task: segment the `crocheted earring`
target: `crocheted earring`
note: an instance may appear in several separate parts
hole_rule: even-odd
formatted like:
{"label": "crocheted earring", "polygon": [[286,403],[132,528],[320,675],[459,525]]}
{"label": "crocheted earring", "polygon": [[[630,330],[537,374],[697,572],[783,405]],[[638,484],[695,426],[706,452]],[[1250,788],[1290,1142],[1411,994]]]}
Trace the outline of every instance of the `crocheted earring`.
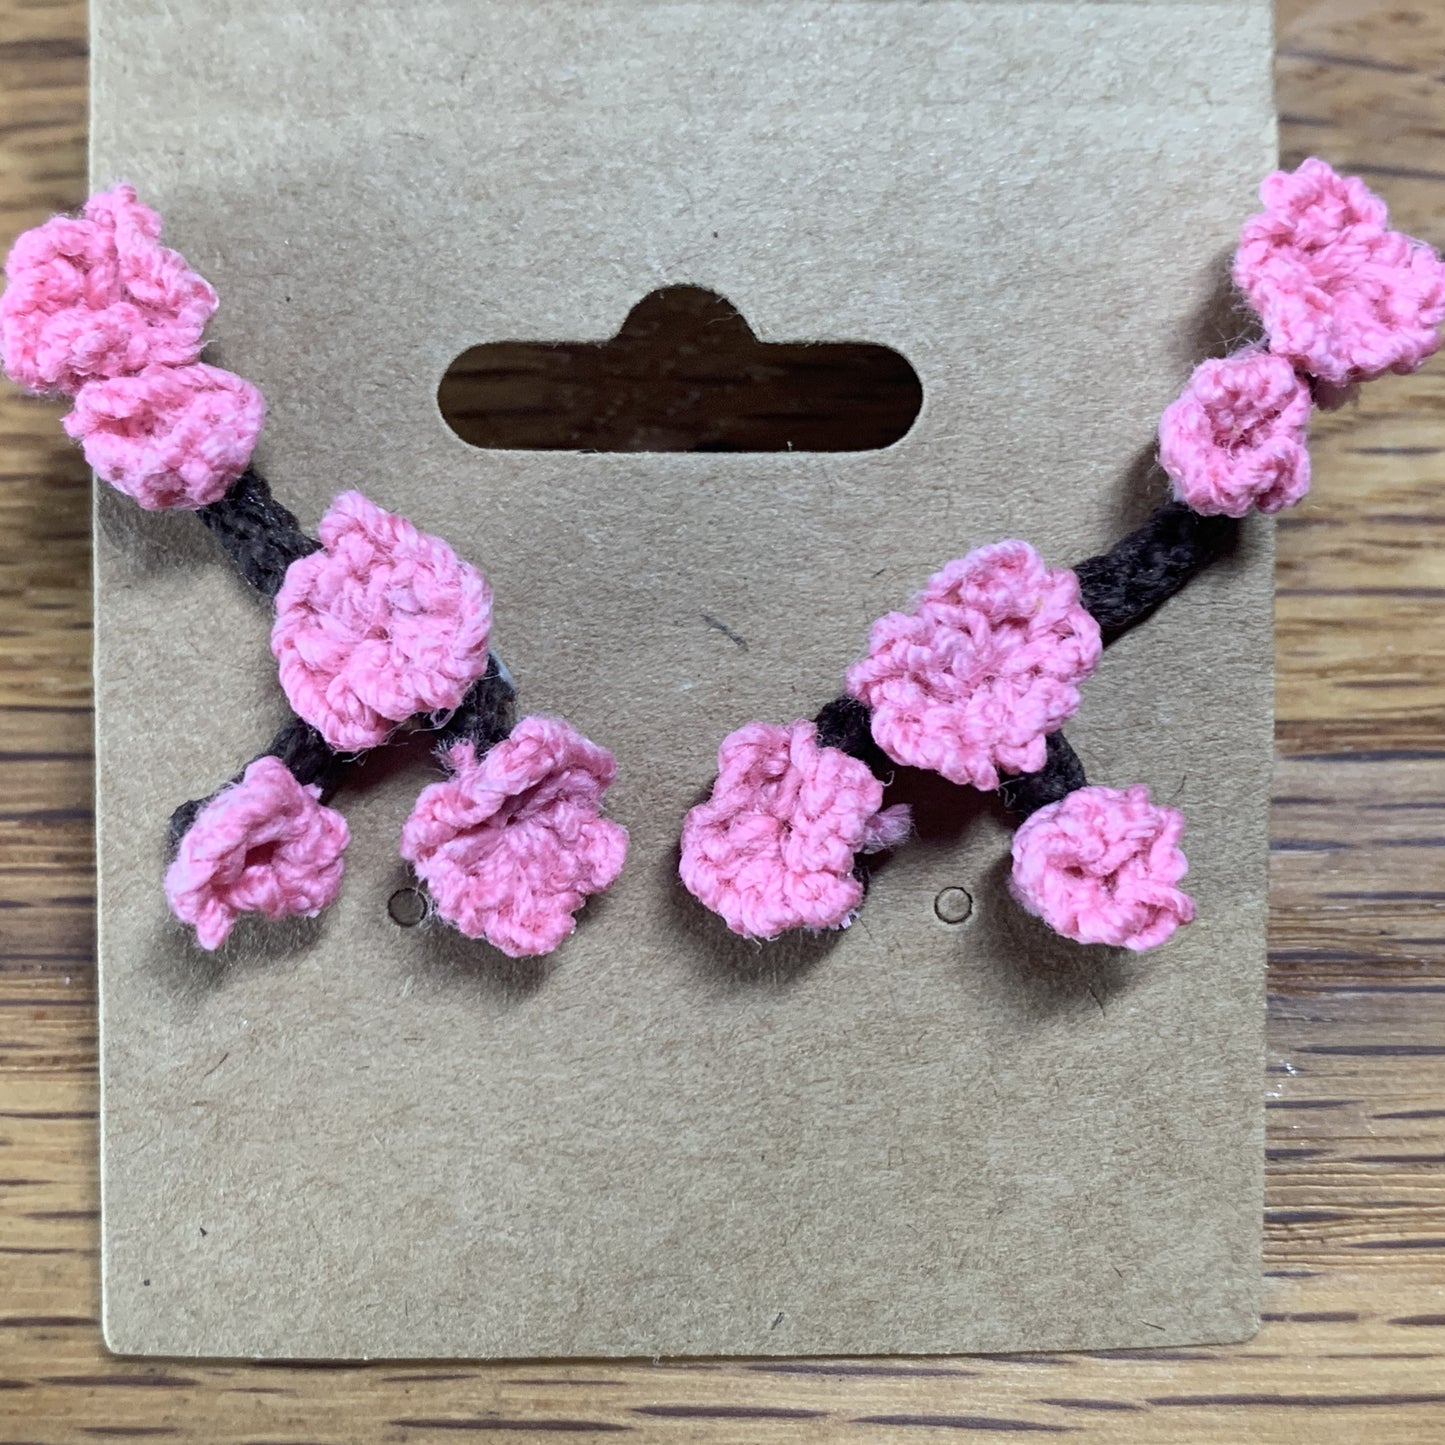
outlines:
{"label": "crocheted earring", "polygon": [[338,495],[321,521],[318,541],[307,536],[249,461],[266,415],[262,396],[247,380],[198,360],[217,294],[177,253],[159,244],[161,220],[124,184],[90,198],[79,217],[57,217],[18,238],[6,263],[7,288],[0,300],[0,342],[6,373],[29,390],[75,397],[64,425],[98,475],[149,510],[193,510],[247,582],[276,606],[271,645],[293,717],[259,756],[217,793],[175,810],[165,891],[172,910],[209,950],[224,941],[239,915],[314,916],[335,900],[341,884],[348,825],[328,803],[356,759],[411,727],[436,731],[449,777],[423,791],[402,833],[401,850],[430,889],[439,917],[514,957],[547,953],[569,935],[585,898],[612,885],[624,862],[627,832],[601,815],[602,799],[616,772],[612,756],[558,719],[531,717],[512,725],[515,694],[506,669],[489,649],[493,597],[484,576],[444,543],[353,491]]}
{"label": "crocheted earring", "polygon": [[1261,187],[1265,211],[1246,223],[1234,266],[1235,281],[1261,320],[1265,341],[1199,367],[1159,425],[1159,459],[1176,497],[1108,552],[1067,569],[1051,569],[1025,541],[1004,541],[948,563],[905,610],[874,623],[867,655],[846,673],[846,696],[787,728],[752,722],[723,740],[711,797],[689,813],[683,827],[680,874],[684,886],[738,934],[766,940],[790,929],[845,928],[864,898],[866,855],[903,842],[910,830],[905,809],[882,806],[891,764],[931,770],[955,783],[996,791],[1016,818],[1011,891],[1020,904],[1066,938],[1139,950],[1156,946],[1194,916],[1194,903],[1178,886],[1186,872],[1180,812],[1152,802],[1143,785],[1120,790],[1087,784],[1081,764],[1059,730],[1080,706],[1079,686],[1098,664],[1104,645],[1143,619],[1232,544],[1239,519],[1255,508],[1269,514],[1301,500],[1310,485],[1306,433],[1311,404],[1337,405],[1360,380],[1415,369],[1438,348],[1445,311],[1445,266],[1432,248],[1388,228],[1385,206],[1357,180],[1341,178],[1321,160],[1307,160],[1293,173],[1275,173]]}

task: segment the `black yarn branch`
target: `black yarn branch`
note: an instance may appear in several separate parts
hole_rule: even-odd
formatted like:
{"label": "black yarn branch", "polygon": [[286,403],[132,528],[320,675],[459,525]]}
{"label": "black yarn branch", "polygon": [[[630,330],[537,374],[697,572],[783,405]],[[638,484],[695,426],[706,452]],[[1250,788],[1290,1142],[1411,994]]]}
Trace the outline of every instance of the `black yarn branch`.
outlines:
{"label": "black yarn branch", "polygon": [[[323,802],[334,793],[342,781],[349,759],[335,753],[313,727],[299,718],[294,717],[278,730],[268,747],[258,757],[276,756],[303,786],[319,785]],[[200,812],[217,794],[213,792],[209,797],[185,802],[172,813],[168,826],[169,844],[172,856]],[[244,773],[243,769],[227,783],[227,787],[239,782]]]}
{"label": "black yarn branch", "polygon": [[496,654],[490,654],[485,674],[469,689],[461,703],[437,734],[438,747],[443,749],[463,741],[472,743],[478,758],[510,734],[515,722],[515,690]]}
{"label": "black yarn branch", "polygon": [[[511,732],[514,720],[515,691],[495,655],[491,655],[485,675],[476,682],[436,736],[443,747],[465,740],[474,743],[479,756]],[[333,750],[315,728],[296,716],[280,728],[261,755],[277,757],[303,786],[319,785],[323,803],[336,792],[356,758]],[[173,811],[167,828],[171,857],[201,811],[222,789],[206,797],[186,802]],[[237,784],[244,775],[244,768],[225,785]]]}
{"label": "black yarn branch", "polygon": [[874,740],[871,730],[871,712],[865,704],[849,696],[842,696],[826,704],[814,718],[817,744],[821,747],[833,747],[865,763],[878,778],[886,778],[895,766]]}
{"label": "black yarn branch", "polygon": [[197,516],[215,537],[244,579],[264,596],[275,599],[290,563],[320,549],[320,544],[302,532],[295,516],[273,497],[267,481],[252,467],[247,468],[223,498],[197,510]]}
{"label": "black yarn branch", "polygon": [[1073,567],[1080,583],[1082,606],[1094,616],[1107,640],[1111,640],[1143,620],[1201,570],[1233,546],[1240,524],[1233,518],[1202,516],[1177,501],[1160,506],[1141,527],[1125,536],[1106,553],[1087,559]]}
{"label": "black yarn branch", "polygon": [[1021,822],[1042,807],[1058,801],[1087,784],[1083,764],[1061,732],[1055,732],[1046,738],[1046,762],[1037,773],[1006,776],[1000,784],[999,794],[1006,808]]}

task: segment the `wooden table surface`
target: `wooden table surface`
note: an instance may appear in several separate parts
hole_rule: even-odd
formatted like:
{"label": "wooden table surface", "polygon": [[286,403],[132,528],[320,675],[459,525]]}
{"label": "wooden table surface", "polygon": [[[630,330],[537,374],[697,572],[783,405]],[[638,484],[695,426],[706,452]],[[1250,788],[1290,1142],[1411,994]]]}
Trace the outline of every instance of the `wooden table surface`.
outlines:
{"label": "wooden table surface", "polygon": [[[1011,1441],[1022,1433],[1069,1433],[1082,1442],[1367,1442],[1382,1445],[1445,1441],[1445,626],[1445,356],[1417,376],[1372,384],[1361,402],[1317,427],[1314,495],[1279,524],[1277,772],[1271,884],[1265,1326],[1249,1345],[1137,1353],[847,1362],[740,1361],[284,1367],[114,1360],[98,1333],[96,1000],[94,980],[88,477],[55,423],[61,408],[0,394],[0,1442],[126,1438],[269,1442],[455,1439],[458,1431],[512,1439],[628,1432],[638,1441]],[[1285,162],[1316,152],[1382,191],[1403,228],[1445,245],[1445,0],[1279,0],[1278,83]],[[81,0],[0,0],[0,243],[85,194],[86,31]]]}

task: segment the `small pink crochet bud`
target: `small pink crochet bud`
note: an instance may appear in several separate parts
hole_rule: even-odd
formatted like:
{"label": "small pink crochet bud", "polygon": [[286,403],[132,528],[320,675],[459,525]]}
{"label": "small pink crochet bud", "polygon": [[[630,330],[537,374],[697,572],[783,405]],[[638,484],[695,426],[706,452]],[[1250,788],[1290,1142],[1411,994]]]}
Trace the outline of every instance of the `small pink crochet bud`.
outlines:
{"label": "small pink crochet bud", "polygon": [[1306,436],[1311,404],[1309,389],[1286,358],[1262,351],[1244,351],[1223,359],[1206,361],[1196,368],[1183,394],[1164,411],[1159,428],[1160,460],[1178,499],[1198,513],[1241,518],[1254,506],[1269,514],[1296,503],[1309,491],[1310,465]]}
{"label": "small pink crochet bud", "polygon": [[273,921],[288,916],[314,916],[336,899],[344,872],[343,853],[350,837],[344,817],[319,802],[319,786],[302,786],[278,758],[266,755],[250,763],[241,780],[220,792],[205,805],[183,837],[165,880],[165,893],[175,917],[195,927],[198,943],[211,951],[227,939],[239,914],[258,913]]}
{"label": "small pink crochet bud", "polygon": [[906,838],[912,824],[907,807],[881,808],[883,785],[864,763],[837,749],[818,746],[813,722],[799,721],[785,727],[753,721],[723,740],[718,755],[718,774],[710,798],[690,811],[683,827],[680,872],[683,885],[735,933],[765,940],[797,927],[820,930],[846,926],[863,898],[863,884],[856,872],[856,855],[891,848]]}
{"label": "small pink crochet bud", "polygon": [[1445,318],[1445,266],[1433,248],[1388,227],[1385,203],[1356,178],[1343,178],[1322,160],[1306,159],[1295,172],[1275,172],[1264,181],[1260,193],[1266,209],[1246,222],[1234,265],[1234,278],[1264,322],[1271,350],[1336,389],[1391,372],[1408,373],[1419,367],[1440,345],[1439,327]]}
{"label": "small pink crochet bud", "polygon": [[316,728],[333,750],[360,751],[382,744],[397,725],[416,714],[451,712],[486,669],[493,596],[484,577],[439,538],[421,532],[406,519],[381,509],[357,492],[338,495],[319,526],[322,549],[292,562],[278,594],[271,644],[284,690],[296,714]]}
{"label": "small pink crochet bud", "polygon": [[75,407],[62,421],[69,435],[80,441],[87,461],[98,475],[147,509],[197,508],[219,500],[246,468],[265,419],[265,402],[257,389],[240,376],[200,363],[184,366],[151,365],[134,375],[86,383],[76,395]]}
{"label": "small pink crochet bud", "polygon": [[400,851],[430,892],[440,916],[470,938],[483,938],[511,958],[547,955],[575,930],[575,914],[588,897],[612,886],[626,857],[628,834],[622,826],[600,815],[602,800],[617,771],[614,757],[558,718],[527,717],[479,759],[469,741],[454,745],[446,755],[452,776],[423,790],[401,834]]}
{"label": "small pink crochet bud", "polygon": [[1184,828],[1183,816],[1173,808],[1151,804],[1147,787],[1138,784],[1124,791],[1088,785],[1035,812],[1020,825],[1014,837],[1011,890],[1023,907],[1061,935],[1079,943],[1112,945],[1140,952],[1159,945],[1194,917],[1194,901],[1176,886],[1186,873],[1188,864],[1178,844]]}
{"label": "small pink crochet bud", "polygon": [[218,303],[214,290],[176,252],[159,244],[161,221],[156,213],[138,202],[133,187],[120,185],[90,197],[80,217],[58,216],[17,238],[6,261],[7,286],[0,300],[0,349],[7,375],[32,391],[74,393],[87,381],[131,374],[150,364],[183,365],[197,360],[204,330]]}
{"label": "small pink crochet bud", "polygon": [[1030,773],[1044,766],[1046,736],[1059,728],[1079,707],[1078,684],[1094,670],[1102,650],[1099,626],[1080,604],[1078,578],[1069,569],[1049,569],[1031,546],[1015,539],[984,547],[950,563],[931,579],[909,612],[892,612],[872,625],[869,655],[848,670],[847,691],[871,709],[873,737],[894,762],[935,771],[953,782],[990,790],[999,787],[1000,772]]}

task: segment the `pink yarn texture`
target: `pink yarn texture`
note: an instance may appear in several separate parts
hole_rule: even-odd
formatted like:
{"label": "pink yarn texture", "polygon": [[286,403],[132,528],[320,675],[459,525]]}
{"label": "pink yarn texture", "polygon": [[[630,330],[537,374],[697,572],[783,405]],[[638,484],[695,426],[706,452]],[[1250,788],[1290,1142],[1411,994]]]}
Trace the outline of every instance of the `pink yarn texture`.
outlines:
{"label": "pink yarn texture", "polygon": [[284,691],[297,714],[316,728],[334,750],[360,751],[382,744],[397,725],[417,713],[449,712],[458,706],[470,685],[485,672],[492,606],[491,590],[482,575],[439,538],[421,532],[404,518],[381,509],[358,492],[338,495],[322,520],[318,533],[324,549],[292,562],[276,600],[277,614],[270,641]]}
{"label": "pink yarn texture", "polygon": [[527,717],[479,760],[471,743],[458,743],[446,754],[453,776],[423,790],[402,832],[400,850],[430,891],[440,916],[470,938],[483,938],[508,956],[516,958],[548,954],[576,929],[574,915],[588,897],[609,887],[622,869],[627,849],[627,830],[600,814],[601,802],[617,771],[613,756],[558,718]]}
{"label": "pink yarn texture", "polygon": [[818,746],[813,722],[797,721],[787,727],[752,721],[729,735],[718,750],[718,774],[710,798],[690,811],[683,826],[680,876],[687,890],[743,937],[766,939],[798,927],[820,930],[845,926],[863,899],[863,886],[855,871],[855,855],[890,848],[905,839],[912,823],[906,806],[880,810],[884,786],[862,762],[835,748]]}
{"label": "pink yarn texture", "polygon": [[278,758],[266,755],[249,764],[240,782],[226,788],[207,803],[183,837],[165,880],[165,893],[175,917],[195,927],[198,943],[212,951],[228,937],[239,914],[256,912],[272,920],[295,915],[314,916],[334,901],[341,885],[349,829],[342,815],[319,803],[320,788],[302,786]]}
{"label": "pink yarn texture", "polygon": [[1306,159],[1295,172],[1276,172],[1264,180],[1260,193],[1266,209],[1246,222],[1234,265],[1235,279],[1265,323],[1271,350],[1336,388],[1391,372],[1412,372],[1440,346],[1439,326],[1445,318],[1445,265],[1432,248],[1388,227],[1386,206],[1359,179],[1342,177],[1322,160]]}
{"label": "pink yarn texture", "polygon": [[161,221],[155,212],[138,202],[133,187],[120,185],[89,198],[80,217],[58,216],[16,238],[6,263],[7,286],[0,300],[0,347],[6,372],[19,384],[36,391],[76,392],[85,382],[133,373],[150,364],[184,365],[196,360],[202,344],[202,334],[218,303],[214,290],[176,252],[159,244]]}
{"label": "pink yarn texture", "polygon": [[1015,540],[986,546],[950,563],[932,578],[909,612],[891,612],[872,626],[869,655],[848,670],[847,691],[871,709],[873,737],[893,761],[938,772],[953,782],[991,790],[999,785],[1000,769],[1012,773],[1036,772],[1045,762],[1045,738],[1074,714],[1080,702],[1077,686],[1096,667],[1102,647],[1098,624],[1080,604],[1078,579],[1069,569],[1049,569],[1029,544]]}
{"label": "pink yarn texture", "polygon": [[1035,812],[1018,827],[1013,843],[1012,891],[1021,904],[1062,936],[1084,944],[1105,944],[1140,951],[1159,945],[1194,917],[1194,901],[1176,886],[1187,871],[1187,862],[1178,845],[1185,819],[1176,809],[1151,804],[1147,787],[1138,784],[1124,791],[1088,785]]}
{"label": "pink yarn texture", "polygon": [[150,365],[134,375],[86,383],[77,394],[73,411],[63,419],[67,432],[81,443],[87,461],[97,474],[149,510],[202,507],[221,498],[246,467],[265,419],[265,403],[258,390],[238,375],[200,363],[183,366]]}
{"label": "pink yarn texture", "polygon": [[1184,393],[1165,410],[1159,427],[1160,462],[1172,481],[1176,497],[1198,513],[1241,518],[1255,505],[1263,513],[1274,513],[1299,501],[1309,491],[1310,463],[1306,440],[1311,403],[1309,388],[1286,358],[1261,351],[1245,351],[1221,360],[1207,360],[1195,370]]}

